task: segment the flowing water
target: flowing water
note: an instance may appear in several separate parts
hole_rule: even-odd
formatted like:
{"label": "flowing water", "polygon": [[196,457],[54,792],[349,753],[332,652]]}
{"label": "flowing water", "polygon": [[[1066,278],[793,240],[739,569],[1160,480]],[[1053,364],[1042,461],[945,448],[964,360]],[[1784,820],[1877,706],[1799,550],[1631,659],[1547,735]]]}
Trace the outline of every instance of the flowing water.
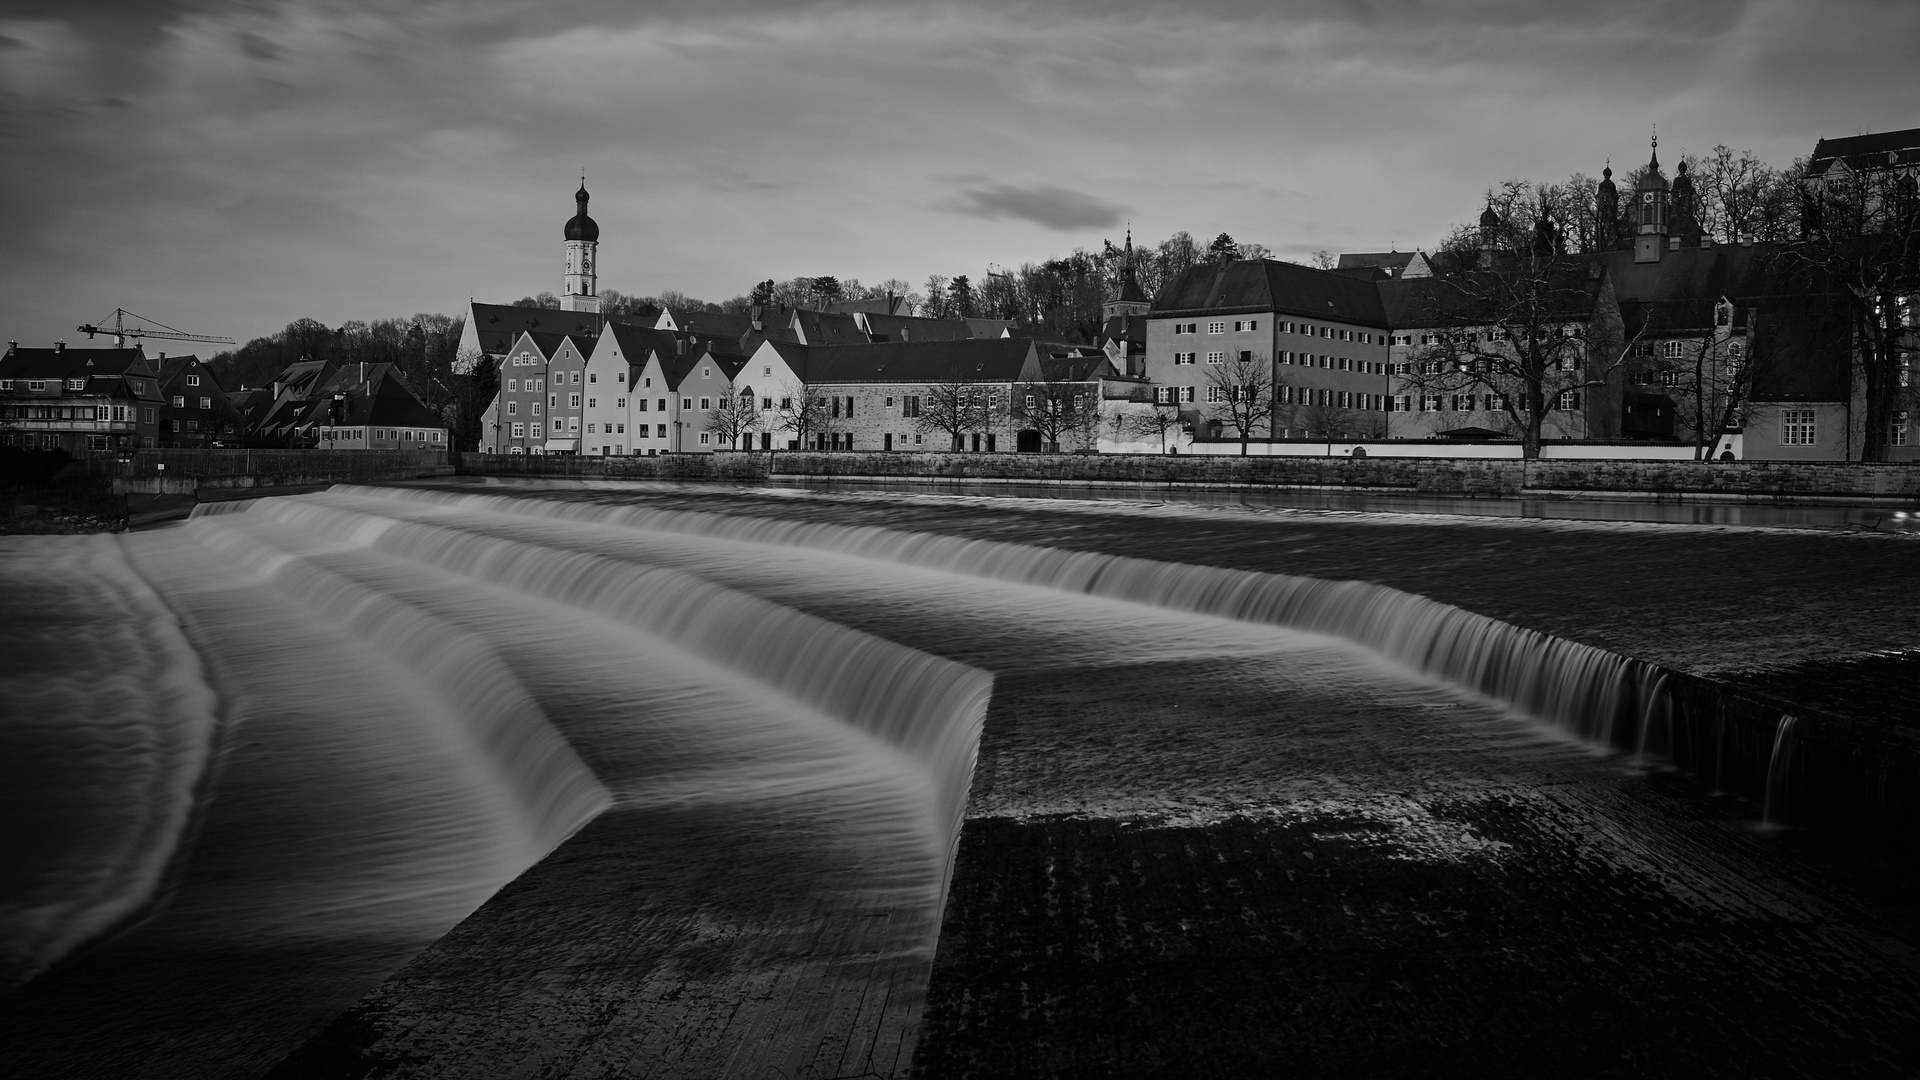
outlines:
{"label": "flowing water", "polygon": [[[1382,586],[1251,573],[952,537],[665,508],[622,499],[570,500],[446,491],[338,487],[323,494],[206,507],[184,526],[133,537],[4,541],[7,691],[0,722],[9,819],[33,823],[9,837],[0,907],[0,977],[26,985],[0,1026],[0,1069],[10,1075],[257,1076],[362,995],[376,1050],[420,1028],[475,1072],[512,1053],[524,1068],[577,1076],[648,1060],[688,1076],[766,1067],[790,1076],[897,1072],[911,1056],[962,822],[970,813],[1155,814],[1169,820],[1341,799],[1427,852],[1483,853],[1486,842],[1430,826],[1404,795],[1425,783],[1476,784],[1485,768],[1594,769],[1594,747],[1640,748],[1667,708],[1656,670]],[[1165,783],[1073,774],[1074,746],[1045,747],[1062,766],[1040,787],[973,792],[982,726],[997,677],[1025,680],[1015,709],[1042,708],[1047,679],[1110,670],[1114,686],[1168,664],[1209,665],[1328,747],[1424,739],[1445,752],[1360,795],[1351,776],[1291,775],[1229,752],[1195,755],[1217,799],[1185,801]],[[582,1022],[567,996],[607,982],[591,1032],[558,1049],[536,1035]],[[497,963],[466,985],[446,972],[483,948]],[[412,996],[446,1003],[444,1029],[407,1013]],[[524,914],[534,895],[573,909],[566,917]],[[422,954],[492,895],[492,909]]]}

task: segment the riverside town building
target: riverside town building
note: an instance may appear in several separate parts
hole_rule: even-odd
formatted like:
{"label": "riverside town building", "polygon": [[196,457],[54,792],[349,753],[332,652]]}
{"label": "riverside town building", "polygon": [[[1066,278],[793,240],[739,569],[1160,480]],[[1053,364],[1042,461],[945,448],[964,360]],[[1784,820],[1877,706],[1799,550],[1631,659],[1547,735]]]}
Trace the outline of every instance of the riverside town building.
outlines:
{"label": "riverside town building", "polygon": [[[469,303],[461,352],[497,366],[500,387],[483,420],[484,453],[619,456],[745,450],[1022,452],[1050,448],[1113,452],[1309,454],[1366,452],[1424,456],[1511,456],[1516,436],[1514,391],[1477,374],[1514,355],[1516,329],[1478,316],[1461,298],[1473,283],[1527,261],[1553,265],[1555,311],[1523,337],[1563,337],[1543,399],[1542,445],[1549,456],[1856,461],[1865,437],[1858,352],[1832,295],[1784,254],[1793,246],[1705,234],[1685,163],[1669,181],[1655,145],[1624,216],[1610,167],[1596,191],[1596,250],[1572,254],[1551,223],[1516,250],[1491,203],[1482,215],[1478,264],[1457,268],[1423,252],[1349,252],[1330,270],[1270,259],[1211,261],[1185,269],[1150,299],[1137,282],[1130,231],[1097,342],[1087,345],[1017,338],[1006,321],[915,319],[890,300],[831,305],[831,310],[757,308],[745,314],[667,310],[646,318],[602,314],[597,289],[598,230],[583,181],[563,230],[564,292],[557,309]],[[1920,130],[1820,142],[1808,183],[1851,170],[1920,170]],[[1911,348],[1885,445],[1892,460],[1919,460]],[[1232,406],[1250,369],[1263,405],[1254,415]],[[1161,439],[1139,434],[1156,417]]]}

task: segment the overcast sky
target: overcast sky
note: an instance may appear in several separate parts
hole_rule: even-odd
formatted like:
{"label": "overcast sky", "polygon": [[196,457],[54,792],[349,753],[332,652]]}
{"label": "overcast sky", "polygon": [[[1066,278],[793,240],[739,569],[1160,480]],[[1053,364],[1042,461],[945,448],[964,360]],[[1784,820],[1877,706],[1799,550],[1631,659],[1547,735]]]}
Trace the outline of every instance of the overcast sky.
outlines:
{"label": "overcast sky", "polygon": [[868,281],[971,273],[1119,240],[1128,219],[1141,239],[1226,232],[1302,260],[1310,252],[1431,246],[1501,178],[1553,179],[1646,160],[1648,130],[1658,124],[1663,159],[1725,143],[1783,165],[1824,137],[1920,126],[1920,4],[1910,0],[1618,0],[1574,5],[1433,0],[965,3],[487,0],[473,3],[261,2],[0,3],[0,332],[38,346],[122,307],[183,329],[248,339],[307,315],[329,323],[459,309],[468,297],[499,302],[562,286],[561,232],[582,167],[601,229],[601,285],[634,294],[673,289],[718,301],[767,278],[831,274]]}

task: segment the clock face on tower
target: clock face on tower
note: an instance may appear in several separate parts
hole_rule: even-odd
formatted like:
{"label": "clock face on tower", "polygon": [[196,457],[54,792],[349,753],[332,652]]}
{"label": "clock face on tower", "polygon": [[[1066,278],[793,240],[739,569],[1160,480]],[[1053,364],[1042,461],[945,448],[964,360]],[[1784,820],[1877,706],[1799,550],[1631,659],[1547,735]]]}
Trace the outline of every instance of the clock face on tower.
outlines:
{"label": "clock face on tower", "polygon": [[592,254],[582,254],[582,273],[592,273]]}
{"label": "clock face on tower", "polygon": [[1642,196],[1643,203],[1652,204],[1654,200],[1654,192],[1645,192]]}

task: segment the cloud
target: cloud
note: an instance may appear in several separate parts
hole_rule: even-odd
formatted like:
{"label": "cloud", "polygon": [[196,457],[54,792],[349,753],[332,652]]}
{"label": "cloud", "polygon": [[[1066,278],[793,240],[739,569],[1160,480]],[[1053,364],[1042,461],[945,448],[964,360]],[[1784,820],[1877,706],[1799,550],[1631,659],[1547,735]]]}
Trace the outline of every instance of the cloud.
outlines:
{"label": "cloud", "polygon": [[936,204],[937,208],[993,220],[1017,220],[1030,222],[1056,231],[1070,231],[1113,226],[1121,221],[1121,208],[1112,203],[1088,194],[1061,187],[1045,185],[1022,187],[1002,183],[962,189],[957,196]]}
{"label": "cloud", "polygon": [[250,58],[261,61],[273,61],[282,57],[285,51],[279,44],[261,34],[246,32],[238,36],[243,53]]}

